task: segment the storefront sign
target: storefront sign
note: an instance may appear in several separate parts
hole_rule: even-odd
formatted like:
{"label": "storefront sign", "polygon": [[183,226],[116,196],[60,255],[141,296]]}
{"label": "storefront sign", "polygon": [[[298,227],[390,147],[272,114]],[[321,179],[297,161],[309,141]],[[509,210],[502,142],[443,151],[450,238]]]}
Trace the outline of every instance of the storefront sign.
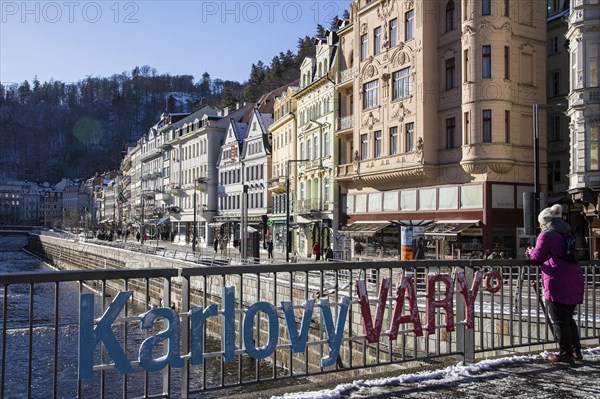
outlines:
{"label": "storefront sign", "polygon": [[[78,371],[79,379],[93,378],[95,346],[102,342],[118,371],[123,374],[134,373],[133,366],[113,331],[113,324],[133,295],[132,291],[119,292],[100,318],[94,320],[94,294],[80,294]],[[314,307],[320,308],[330,353],[320,359],[320,368],[335,365],[343,339],[351,297],[344,296],[337,305],[337,321],[333,316],[331,305],[327,298],[320,299],[318,305],[314,299],[309,299],[302,305],[303,315],[298,329],[292,301],[281,301],[281,307],[291,348],[294,353],[306,352]],[[152,329],[156,320],[166,320],[167,328],[145,339],[140,345],[137,360],[142,368],[149,372],[159,371],[168,365],[177,368],[185,366],[181,353],[181,321],[177,312],[169,308],[155,308],[139,316],[141,329]],[[190,351],[188,355],[193,366],[202,364],[204,357],[204,325],[209,317],[222,317],[223,358],[225,362],[236,361],[236,303],[234,287],[224,287],[222,295],[222,311],[214,304],[205,307],[192,307],[188,314],[190,321]],[[241,323],[241,331],[244,351],[250,358],[263,359],[273,354],[279,342],[279,315],[275,306],[265,300],[248,305]],[[426,330],[429,335],[435,333],[435,311],[440,307],[446,314],[446,331],[454,331],[454,312],[453,302],[454,280],[450,274],[428,274],[427,279]],[[414,335],[419,336],[423,334],[412,276],[403,276],[398,283],[388,340],[396,339],[401,324],[412,323]],[[371,308],[364,280],[357,280],[356,284],[367,341],[376,342],[380,336],[391,279],[382,279],[374,324],[371,315]],[[474,305],[484,274],[477,271],[469,289],[464,273],[455,273],[466,309],[466,328],[473,329]],[[255,347],[255,318],[260,311],[265,316],[268,334],[261,347]],[[502,280],[499,272],[493,271],[485,274],[485,288],[492,293],[501,290]],[[156,348],[164,343],[167,350],[163,356],[155,358]],[[438,285],[445,286],[444,297],[439,300],[435,290]],[[408,301],[408,314],[403,315],[405,297]]]}
{"label": "storefront sign", "polygon": [[465,229],[460,233],[462,237],[463,236],[483,236],[483,229],[481,228],[469,228]]}

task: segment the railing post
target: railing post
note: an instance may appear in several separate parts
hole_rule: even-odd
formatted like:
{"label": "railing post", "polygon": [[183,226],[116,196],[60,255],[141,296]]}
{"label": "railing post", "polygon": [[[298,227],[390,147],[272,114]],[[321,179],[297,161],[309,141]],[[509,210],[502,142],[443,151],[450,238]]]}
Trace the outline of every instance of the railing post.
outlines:
{"label": "railing post", "polygon": [[[466,323],[463,322],[466,320],[466,307],[464,303],[458,304],[457,302],[456,311],[456,320],[463,323],[459,323],[457,330],[457,341],[458,351],[462,353],[462,356],[457,356],[466,364],[475,363],[475,333],[474,328],[468,329],[466,327]],[[468,281],[473,281],[473,268],[469,265],[464,268],[465,280]],[[459,289],[458,284],[455,284],[455,296],[458,300],[459,294]]]}
{"label": "railing post", "polygon": [[[183,277],[181,280],[181,299],[182,307],[181,311],[182,315],[181,342],[181,349],[182,353],[186,354],[190,352],[189,343],[189,338],[190,320],[188,314],[190,307],[190,277]],[[189,373],[190,361],[188,357],[184,361],[184,365],[182,369],[181,382],[181,398],[186,399],[188,398],[189,390]]]}
{"label": "railing post", "polygon": [[[170,378],[171,376],[171,366],[167,365],[163,370],[162,377],[163,382],[162,391],[167,397],[171,396]],[[165,278],[163,288],[163,307],[171,307],[171,278]],[[166,355],[169,349],[167,345],[165,345],[164,350],[164,354]]]}

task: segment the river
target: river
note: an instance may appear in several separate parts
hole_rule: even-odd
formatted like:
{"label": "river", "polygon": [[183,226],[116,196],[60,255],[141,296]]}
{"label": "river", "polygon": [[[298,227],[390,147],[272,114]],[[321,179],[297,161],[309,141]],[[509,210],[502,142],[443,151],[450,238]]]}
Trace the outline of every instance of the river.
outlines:
{"label": "river", "polygon": [[[27,398],[29,358],[32,362],[31,398],[47,398],[53,396],[54,344],[54,331],[55,317],[54,313],[55,289],[54,283],[34,285],[33,310],[32,356],[29,352],[29,304],[30,284],[10,285],[7,295],[6,350],[6,364],[4,392],[6,398]],[[78,283],[60,283],[59,296],[58,326],[57,393],[58,398],[72,398],[77,396],[77,362],[79,287]],[[125,382],[128,397],[144,396],[145,391],[148,395],[162,394],[162,372],[146,373],[138,366],[134,366],[135,372],[125,378],[112,368],[104,372],[104,397],[122,397]],[[26,244],[26,237],[0,237],[0,274],[45,271],[53,270],[50,266],[20,249]],[[126,352],[128,359],[135,360],[141,343],[147,335],[139,329],[139,322],[128,322]],[[101,397],[100,372],[96,371],[93,379],[81,381],[81,397]],[[206,369],[206,386],[219,386],[221,378],[221,365],[218,359],[207,360]],[[204,373],[201,366],[191,367],[190,376],[190,390],[201,389]],[[171,369],[171,395],[178,396],[181,380],[181,369]],[[230,383],[237,381],[238,363],[226,364],[224,380]],[[244,380],[252,379],[256,370],[254,362],[244,361]],[[193,397],[211,398],[221,396],[224,391],[204,391]],[[214,339],[207,339],[207,350],[219,350],[220,342]],[[113,326],[118,341],[123,342],[123,328]],[[96,315],[102,315],[101,297],[96,295]],[[229,394],[244,391],[241,387],[227,389]],[[265,365],[263,375],[270,375],[270,369]],[[142,313],[144,309],[133,309],[132,314]],[[96,349],[97,356],[101,349],[99,344]],[[4,288],[0,286],[0,294],[4,294]],[[0,323],[0,330],[5,328]],[[108,355],[106,361],[111,362]]]}

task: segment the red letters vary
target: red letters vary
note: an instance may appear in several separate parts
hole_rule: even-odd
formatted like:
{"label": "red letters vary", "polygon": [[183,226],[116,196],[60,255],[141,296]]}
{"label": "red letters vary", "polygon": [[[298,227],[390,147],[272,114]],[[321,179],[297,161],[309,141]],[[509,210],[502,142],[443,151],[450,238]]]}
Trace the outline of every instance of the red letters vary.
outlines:
{"label": "red letters vary", "polygon": [[[434,334],[436,329],[435,318],[435,312],[436,308],[444,309],[446,318],[445,329],[450,332],[455,330],[454,325],[453,295],[454,289],[454,280],[450,274],[429,274],[427,278],[426,295],[426,312],[427,324],[426,329],[428,334]],[[401,324],[409,323],[413,325],[414,336],[422,336],[423,332],[417,304],[417,299],[412,276],[405,276],[400,279],[397,287],[392,318],[388,335],[388,340],[396,340]],[[373,322],[365,280],[357,280],[356,285],[366,338],[369,343],[377,342],[381,334],[384,313],[391,283],[391,278],[385,278],[381,281],[377,301],[375,321]],[[456,278],[462,296],[464,300],[466,317],[465,326],[469,329],[473,328],[474,322],[474,303],[483,278],[483,273],[479,271],[475,273],[470,289],[463,272],[456,273]],[[493,271],[487,274],[486,288],[491,292],[497,292],[501,287],[502,279],[497,271]],[[444,296],[436,301],[436,283],[440,283],[445,286]],[[408,314],[403,315],[405,299],[408,299]],[[492,287],[487,287],[494,278],[497,284]]]}

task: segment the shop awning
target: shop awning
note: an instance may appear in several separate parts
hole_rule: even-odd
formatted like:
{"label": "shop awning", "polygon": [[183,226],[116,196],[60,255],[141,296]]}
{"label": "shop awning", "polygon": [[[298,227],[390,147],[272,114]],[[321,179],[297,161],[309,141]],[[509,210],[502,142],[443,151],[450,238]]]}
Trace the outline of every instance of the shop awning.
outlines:
{"label": "shop awning", "polygon": [[391,225],[391,223],[386,221],[382,221],[380,222],[356,222],[348,226],[344,229],[338,232],[341,234],[348,237],[371,237],[375,236],[377,232]]}
{"label": "shop awning", "polygon": [[436,239],[440,240],[444,239],[449,240],[456,240],[457,236],[463,231],[479,223],[479,221],[437,221],[427,226],[424,234],[427,238],[432,239]]}
{"label": "shop awning", "polygon": [[157,220],[156,221],[155,225],[160,225],[164,223],[169,220],[170,220],[170,217],[168,216],[166,216],[161,218]]}

